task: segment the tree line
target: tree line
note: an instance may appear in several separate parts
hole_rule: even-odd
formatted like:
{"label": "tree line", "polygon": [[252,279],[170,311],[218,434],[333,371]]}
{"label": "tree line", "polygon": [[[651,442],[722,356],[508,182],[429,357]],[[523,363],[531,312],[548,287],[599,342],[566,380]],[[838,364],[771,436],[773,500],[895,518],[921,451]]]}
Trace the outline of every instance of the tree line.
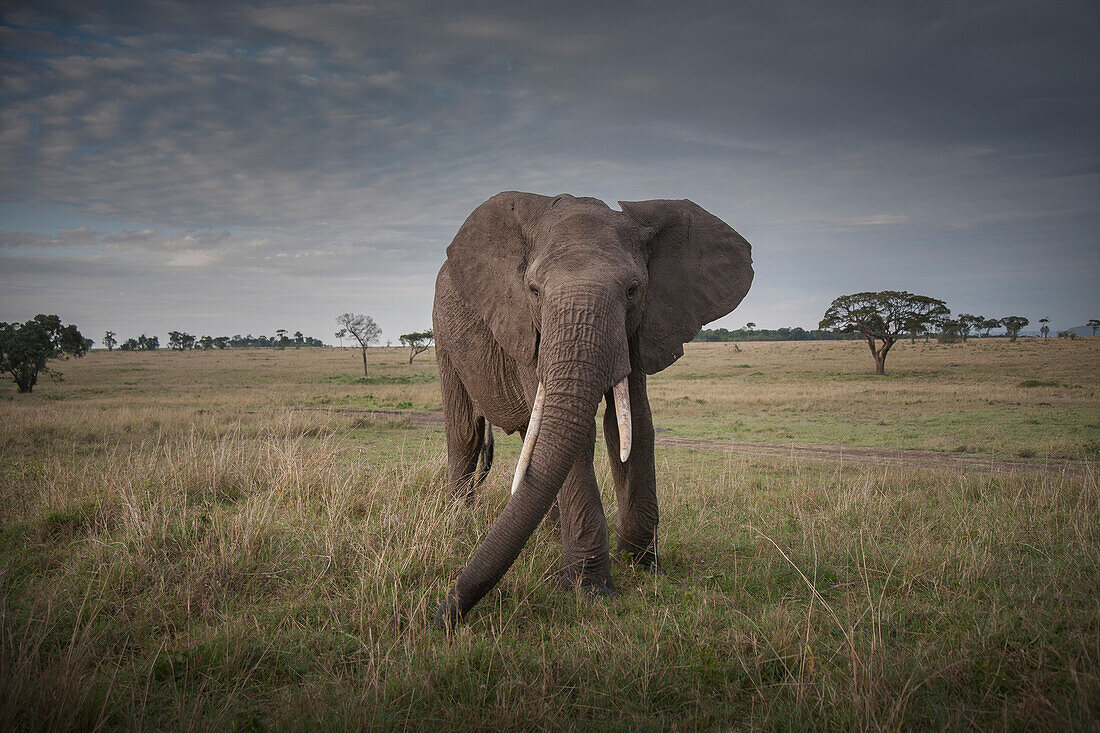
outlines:
{"label": "tree line", "polygon": [[845,340],[859,338],[853,334],[819,329],[807,330],[800,327],[782,327],[775,329],[757,329],[753,322],[742,328],[731,330],[725,328],[709,329],[702,329],[693,340],[697,342],[773,341],[839,340]]}
{"label": "tree line", "polygon": [[[319,339],[304,335],[300,330],[291,335],[285,329],[279,329],[274,336],[254,335],[214,336],[204,335],[200,337],[181,331],[170,331],[167,345],[168,349],[181,351],[197,349],[203,350],[237,348],[257,348],[322,347],[326,345]],[[117,348],[122,351],[154,351],[161,347],[159,337],[143,335],[119,343],[115,332],[107,330],[101,342],[110,352]]]}

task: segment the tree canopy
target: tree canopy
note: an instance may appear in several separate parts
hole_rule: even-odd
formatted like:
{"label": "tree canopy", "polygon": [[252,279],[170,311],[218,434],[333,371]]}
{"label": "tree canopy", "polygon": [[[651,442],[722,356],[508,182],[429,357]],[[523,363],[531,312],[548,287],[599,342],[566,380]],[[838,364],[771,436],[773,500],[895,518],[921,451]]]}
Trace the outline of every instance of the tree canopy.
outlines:
{"label": "tree canopy", "polygon": [[829,307],[819,325],[820,329],[831,329],[861,334],[866,340],[876,362],[876,374],[885,374],[884,365],[887,354],[896,341],[905,334],[923,331],[944,320],[950,315],[945,301],[904,291],[881,291],[877,292],[863,292],[836,298]]}
{"label": "tree canopy", "polygon": [[75,325],[62,325],[58,315],[39,315],[23,324],[0,322],[0,369],[12,376],[20,393],[30,393],[36,384],[39,373],[49,373],[58,381],[62,376],[49,368],[47,361],[66,358],[70,356],[81,357],[88,351],[89,343],[79,332]]}

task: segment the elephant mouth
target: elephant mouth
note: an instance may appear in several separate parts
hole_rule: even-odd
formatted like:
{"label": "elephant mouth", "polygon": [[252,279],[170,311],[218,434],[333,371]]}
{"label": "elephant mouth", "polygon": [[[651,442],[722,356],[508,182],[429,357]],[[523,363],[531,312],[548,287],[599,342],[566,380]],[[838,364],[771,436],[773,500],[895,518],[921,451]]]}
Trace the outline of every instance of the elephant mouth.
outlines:
{"label": "elephant mouth", "polygon": [[[512,483],[511,493],[515,494],[521,484],[529,465],[541,425],[543,409],[545,404],[545,388],[540,380],[537,390],[524,440]],[[628,375],[615,384],[613,388],[613,396],[620,441],[620,461],[625,464],[631,453],[632,430]]]}

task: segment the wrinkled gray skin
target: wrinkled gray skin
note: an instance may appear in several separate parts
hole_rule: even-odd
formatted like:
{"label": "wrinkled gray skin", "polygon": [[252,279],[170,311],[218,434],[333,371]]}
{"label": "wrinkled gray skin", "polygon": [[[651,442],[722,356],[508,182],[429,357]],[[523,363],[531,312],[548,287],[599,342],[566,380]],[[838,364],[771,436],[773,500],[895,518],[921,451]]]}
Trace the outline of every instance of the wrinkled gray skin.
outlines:
{"label": "wrinkled gray skin", "polygon": [[[601,398],[608,400],[604,428],[618,504],[617,549],[636,564],[657,569],[656,532],[658,521],[651,414],[646,393],[646,377],[671,365],[703,325],[732,311],[747,293],[753,277],[749,244],[726,224],[687,199],[620,202],[621,213],[596,199],[503,192],[485,202],[468,217],[449,247],[437,279],[433,318],[446,424],[449,485],[456,496],[470,496],[487,466],[478,471],[478,457],[492,447],[489,424],[524,434],[538,385],[542,381],[547,396],[541,426],[524,480],[436,612],[436,622],[449,630],[502,578],[557,498],[567,586],[604,596],[615,592],[610,574],[609,533],[594,474],[595,416]],[[633,449],[625,465],[619,458],[619,438],[611,387],[629,375]]]}

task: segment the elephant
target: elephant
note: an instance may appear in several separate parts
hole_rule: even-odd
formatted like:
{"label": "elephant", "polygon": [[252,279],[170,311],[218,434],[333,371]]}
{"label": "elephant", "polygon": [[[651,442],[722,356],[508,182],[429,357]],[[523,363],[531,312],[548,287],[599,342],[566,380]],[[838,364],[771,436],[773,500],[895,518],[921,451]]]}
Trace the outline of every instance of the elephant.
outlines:
{"label": "elephant", "polygon": [[654,432],[645,379],[674,363],[702,326],[734,310],[745,296],[754,277],[750,244],[730,226],[688,199],[621,202],[619,212],[596,198],[503,191],[478,206],[463,223],[450,245],[436,280],[433,321],[445,423],[448,487],[457,499],[471,499],[491,460],[492,426],[524,437],[509,501],[434,614],[436,624],[450,632],[506,573],[542,520],[557,507],[563,552],[562,586],[597,596],[613,595],[609,533],[593,467],[596,433],[595,417],[602,398],[607,402],[603,425],[617,500],[617,553],[634,566],[660,572],[656,538],[658,511],[654,457]]}

